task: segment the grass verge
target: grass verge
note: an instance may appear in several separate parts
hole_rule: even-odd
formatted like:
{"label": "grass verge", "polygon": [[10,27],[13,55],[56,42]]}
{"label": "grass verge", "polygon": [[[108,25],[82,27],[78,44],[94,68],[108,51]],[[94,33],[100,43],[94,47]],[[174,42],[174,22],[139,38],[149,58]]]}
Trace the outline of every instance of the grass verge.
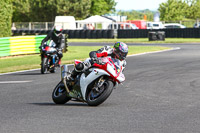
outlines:
{"label": "grass verge", "polygon": [[[33,69],[40,68],[40,62],[41,64],[40,58],[40,54],[37,54],[33,55],[26,55],[22,56],[8,57],[0,58],[0,73],[12,72],[16,71]],[[68,48],[68,52],[64,53],[63,56],[62,60],[62,64],[68,64],[73,63],[74,59],[83,60],[84,60],[89,57],[89,52],[92,51],[97,50],[103,46],[71,46],[69,47]],[[147,52],[164,50],[170,48],[158,46],[129,46],[129,51],[128,55],[136,54],[141,53]]]}

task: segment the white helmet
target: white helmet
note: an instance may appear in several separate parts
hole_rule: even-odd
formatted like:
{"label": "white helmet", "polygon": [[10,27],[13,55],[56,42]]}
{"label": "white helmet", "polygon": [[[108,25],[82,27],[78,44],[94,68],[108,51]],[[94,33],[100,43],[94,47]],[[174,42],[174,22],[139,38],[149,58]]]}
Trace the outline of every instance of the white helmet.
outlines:
{"label": "white helmet", "polygon": [[63,31],[62,26],[58,25],[56,26],[54,26],[54,30],[53,30],[55,35],[57,36],[61,35],[62,29]]}

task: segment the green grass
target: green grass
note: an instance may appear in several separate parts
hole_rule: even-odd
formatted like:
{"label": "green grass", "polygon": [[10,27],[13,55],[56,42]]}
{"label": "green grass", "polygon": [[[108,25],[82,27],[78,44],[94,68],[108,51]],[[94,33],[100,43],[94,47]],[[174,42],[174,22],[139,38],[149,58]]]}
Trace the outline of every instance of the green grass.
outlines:
{"label": "green grass", "polygon": [[[31,69],[40,68],[40,63],[41,63],[39,54],[34,54],[36,55],[28,55],[20,56],[8,57],[0,58],[0,73],[10,72],[23,70],[27,70]],[[68,52],[64,53],[62,60],[62,64],[64,64],[73,63],[74,59],[83,60],[89,57],[89,52],[92,51],[97,50],[103,46],[89,46],[91,47],[85,46],[71,46],[69,47],[68,48]],[[154,46],[129,46],[129,55],[146,52],[163,50],[166,49],[170,49],[166,47]]]}
{"label": "green grass", "polygon": [[200,43],[200,38],[166,38],[165,41],[148,41],[148,38],[133,38],[131,39],[68,39],[69,42],[101,42],[106,43],[111,42],[113,43],[119,41],[127,43]]}

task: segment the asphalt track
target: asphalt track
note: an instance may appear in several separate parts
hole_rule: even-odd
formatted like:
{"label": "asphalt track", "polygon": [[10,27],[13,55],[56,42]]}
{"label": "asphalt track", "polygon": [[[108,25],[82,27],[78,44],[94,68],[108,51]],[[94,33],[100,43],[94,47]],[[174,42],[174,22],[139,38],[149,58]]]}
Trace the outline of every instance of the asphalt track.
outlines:
{"label": "asphalt track", "polygon": [[[51,98],[52,91],[60,79],[60,73],[59,69],[55,74],[49,74],[41,75],[39,70],[9,74],[5,75],[0,75],[0,133],[199,133],[200,131],[200,48],[200,44],[151,44],[154,45],[162,45],[170,47],[179,47],[182,49],[158,53],[129,57],[127,59],[127,66],[125,71],[126,79],[124,85],[120,85],[103,104],[97,107],[88,107],[85,103],[71,102],[64,105],[55,105]],[[72,43],[69,45],[81,45],[77,43]],[[138,45],[148,45],[146,44],[135,44]],[[93,45],[97,44],[89,44]]]}

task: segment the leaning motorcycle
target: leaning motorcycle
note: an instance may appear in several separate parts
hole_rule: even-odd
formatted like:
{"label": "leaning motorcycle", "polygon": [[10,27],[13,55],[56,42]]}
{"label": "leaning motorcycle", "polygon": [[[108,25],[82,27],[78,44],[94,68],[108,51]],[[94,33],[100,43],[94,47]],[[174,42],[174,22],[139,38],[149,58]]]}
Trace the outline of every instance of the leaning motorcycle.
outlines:
{"label": "leaning motorcycle", "polygon": [[[97,106],[101,104],[109,97],[113,90],[113,88],[117,87],[118,84],[122,83],[125,79],[125,78],[122,72],[125,67],[122,64],[118,59],[116,59],[108,57],[104,57],[102,58],[101,59],[101,64],[94,63],[90,68],[85,71],[78,74],[74,81],[68,82],[66,78],[70,72],[68,68],[68,65],[63,65],[61,68],[61,80],[58,84],[53,91],[52,96],[54,103],[59,104],[64,104],[70,100],[74,100],[82,102],[86,102],[89,106]],[[78,65],[77,64],[81,62],[82,61],[75,60],[74,66]]]}
{"label": "leaning motorcycle", "polygon": [[56,69],[56,68],[58,65],[59,58],[57,54],[57,49],[53,47],[55,44],[52,39],[50,42],[46,43],[41,47],[40,46],[41,60],[41,73],[44,74],[48,72],[49,71],[51,73],[55,73]]}

